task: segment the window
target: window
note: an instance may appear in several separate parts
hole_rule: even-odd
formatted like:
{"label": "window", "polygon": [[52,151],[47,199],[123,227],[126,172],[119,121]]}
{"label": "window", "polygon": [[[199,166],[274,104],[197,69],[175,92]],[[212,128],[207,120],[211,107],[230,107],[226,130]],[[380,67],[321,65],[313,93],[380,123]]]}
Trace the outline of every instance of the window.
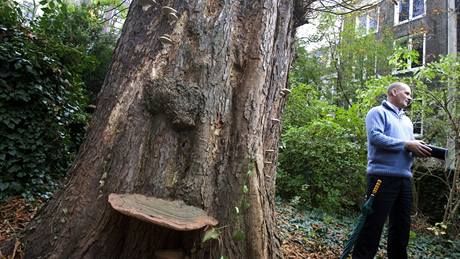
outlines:
{"label": "window", "polygon": [[371,10],[366,12],[356,17],[356,28],[358,32],[359,33],[364,35],[378,31],[378,18],[379,10],[377,9],[373,9]]}
{"label": "window", "polygon": [[402,23],[421,17],[425,14],[425,1],[427,0],[398,0],[398,4],[396,5],[395,6],[395,25]]}
{"label": "window", "polygon": [[378,14],[379,10],[372,10],[368,12],[368,31],[371,32],[376,32],[378,29]]}
{"label": "window", "polygon": [[420,67],[421,67],[425,64],[424,56],[425,50],[424,52],[425,44],[425,36],[423,35],[418,35],[410,38],[410,49],[415,51],[419,54],[415,60],[410,60],[411,66],[411,68]]}
{"label": "window", "polygon": [[411,106],[410,107],[410,116],[413,123],[413,129],[414,137],[418,138],[422,138],[423,136],[423,107],[424,103],[422,99],[415,98],[412,102]]}
{"label": "window", "polygon": [[399,71],[393,71],[397,73],[400,72],[405,72],[417,69],[425,65],[425,52],[426,38],[425,34],[416,34],[418,35],[413,35],[406,37],[404,37],[396,41],[395,44],[400,46],[406,49],[410,52],[415,51],[416,55],[414,57],[413,53],[407,56],[402,54],[399,58],[400,62],[406,64],[404,69],[400,69]]}

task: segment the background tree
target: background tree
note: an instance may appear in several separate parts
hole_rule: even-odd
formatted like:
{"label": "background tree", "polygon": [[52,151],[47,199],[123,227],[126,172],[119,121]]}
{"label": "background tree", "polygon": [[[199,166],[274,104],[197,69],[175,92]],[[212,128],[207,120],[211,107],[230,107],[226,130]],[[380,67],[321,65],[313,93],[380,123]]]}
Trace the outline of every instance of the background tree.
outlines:
{"label": "background tree", "polygon": [[309,50],[310,54],[317,56],[318,65],[321,69],[321,81],[317,83],[317,88],[321,91],[322,95],[342,107],[349,107],[356,99],[354,95],[355,91],[359,89],[364,89],[365,81],[379,74],[383,74],[389,72],[387,57],[392,53],[393,45],[393,37],[391,31],[387,30],[378,32],[357,27],[355,20],[360,14],[359,12],[341,16],[324,12],[318,19],[317,31],[304,39],[304,45],[309,45],[314,43],[320,46],[316,49]]}
{"label": "background tree", "polygon": [[[361,204],[365,186],[366,146],[366,137],[363,118],[369,109],[381,100],[381,83],[377,89],[371,79],[388,68],[386,55],[391,52],[391,33],[381,32],[385,36],[381,41],[374,32],[366,35],[355,27],[354,16],[348,15],[340,16],[324,12],[318,20],[317,32],[306,37],[297,46],[296,57],[290,73],[289,82],[292,92],[287,103],[280,155],[280,165],[276,191],[284,198],[289,199],[299,196],[303,205],[343,213],[357,210]],[[315,49],[308,47],[312,44],[322,43],[322,47]]]}

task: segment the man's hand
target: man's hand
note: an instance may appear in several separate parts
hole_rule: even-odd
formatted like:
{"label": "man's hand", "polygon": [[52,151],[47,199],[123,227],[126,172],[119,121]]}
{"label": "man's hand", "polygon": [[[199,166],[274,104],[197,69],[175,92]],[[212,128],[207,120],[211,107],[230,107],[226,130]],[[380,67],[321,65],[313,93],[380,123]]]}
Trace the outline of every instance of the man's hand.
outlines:
{"label": "man's hand", "polygon": [[429,148],[425,142],[418,140],[414,140],[410,141],[407,141],[405,144],[405,148],[410,151],[414,153],[416,156],[423,157],[427,157],[431,155],[431,148]]}

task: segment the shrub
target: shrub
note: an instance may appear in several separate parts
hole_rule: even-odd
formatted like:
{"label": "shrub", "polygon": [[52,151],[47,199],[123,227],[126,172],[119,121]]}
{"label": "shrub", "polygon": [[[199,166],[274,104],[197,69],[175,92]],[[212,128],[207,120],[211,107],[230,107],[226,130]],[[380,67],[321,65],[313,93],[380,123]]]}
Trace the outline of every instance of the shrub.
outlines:
{"label": "shrub", "polygon": [[297,196],[308,206],[333,211],[343,212],[347,210],[358,208],[362,200],[365,185],[364,181],[365,175],[366,156],[364,122],[358,115],[354,107],[346,110],[327,103],[318,99],[313,87],[302,84],[293,89],[288,101],[286,122],[287,128],[282,136],[282,146],[279,157],[280,164],[277,179],[277,194],[283,198],[290,199]]}
{"label": "shrub", "polygon": [[56,51],[50,43],[40,39],[27,30],[2,27],[0,47],[0,169],[0,199],[17,194],[37,193],[47,197],[56,186],[58,181],[65,173],[83,137],[88,116],[83,110],[86,104],[86,98],[81,82],[62,65],[55,56]]}

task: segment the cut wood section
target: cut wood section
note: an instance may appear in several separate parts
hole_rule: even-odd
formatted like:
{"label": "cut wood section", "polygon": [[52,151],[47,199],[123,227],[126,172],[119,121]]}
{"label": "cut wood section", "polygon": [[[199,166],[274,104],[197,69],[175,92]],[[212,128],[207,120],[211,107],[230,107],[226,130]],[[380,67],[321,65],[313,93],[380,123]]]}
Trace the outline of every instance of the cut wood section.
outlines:
{"label": "cut wood section", "polygon": [[199,208],[187,205],[182,201],[170,201],[142,195],[138,194],[115,194],[113,193],[109,195],[108,201],[115,210],[125,215],[168,228],[181,231],[196,230],[204,227],[208,225],[214,226],[218,224],[218,222],[215,218],[208,216],[206,212]]}

